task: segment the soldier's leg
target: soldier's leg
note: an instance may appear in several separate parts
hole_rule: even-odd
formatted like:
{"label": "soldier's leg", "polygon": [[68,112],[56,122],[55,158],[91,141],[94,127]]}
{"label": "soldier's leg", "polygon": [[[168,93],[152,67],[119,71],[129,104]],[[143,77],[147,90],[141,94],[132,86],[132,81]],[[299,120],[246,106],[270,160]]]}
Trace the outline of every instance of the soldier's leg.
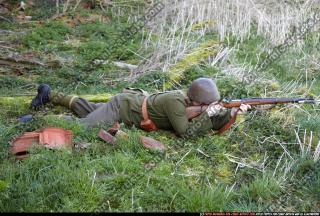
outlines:
{"label": "soldier's leg", "polygon": [[31,107],[36,108],[49,102],[51,102],[56,105],[60,105],[68,108],[77,114],[79,117],[84,118],[83,121],[86,124],[90,126],[94,126],[100,123],[107,123],[112,124],[115,122],[120,122],[120,99],[123,94],[119,94],[110,99],[109,103],[92,103],[82,98],[75,96],[64,95],[63,93],[52,92],[49,86],[45,84],[41,84],[38,89],[38,93],[31,103]]}
{"label": "soldier's leg", "polygon": [[63,93],[59,92],[60,93],[51,92],[50,96],[50,100],[53,104],[58,105],[60,105],[68,108],[71,110],[81,118],[83,118],[87,116],[87,115],[95,110],[104,104],[105,103],[93,103],[86,100],[82,98],[76,96],[64,95]]}
{"label": "soldier's leg", "polygon": [[61,105],[66,107],[70,109],[75,112],[78,116],[82,118],[86,117],[89,113],[93,111],[102,105],[101,103],[99,104],[91,103],[87,101],[76,96],[71,96],[65,95],[62,93],[52,92],[50,86],[46,84],[41,84],[38,88],[38,93],[32,100],[30,106],[31,108],[36,109],[43,105],[47,104],[47,103],[51,102],[56,105]]}
{"label": "soldier's leg", "polygon": [[121,122],[120,115],[120,106],[121,94],[118,94],[110,99],[110,101],[101,105],[100,103],[99,107],[90,113],[84,118],[80,121],[83,121],[86,125],[91,126],[96,126],[101,123],[110,125],[111,126],[116,122]]}

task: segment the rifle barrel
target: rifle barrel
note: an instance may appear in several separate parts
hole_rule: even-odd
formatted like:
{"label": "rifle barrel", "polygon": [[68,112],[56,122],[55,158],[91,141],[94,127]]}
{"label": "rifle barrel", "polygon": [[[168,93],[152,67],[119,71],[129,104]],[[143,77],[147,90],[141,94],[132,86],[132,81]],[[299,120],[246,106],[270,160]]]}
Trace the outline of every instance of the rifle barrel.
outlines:
{"label": "rifle barrel", "polygon": [[224,107],[229,108],[233,107],[237,107],[241,105],[241,104],[258,105],[276,104],[293,103],[308,103],[319,104],[319,101],[311,99],[297,98],[242,98],[244,99],[234,100],[223,102]]}
{"label": "rifle barrel", "polygon": [[[245,99],[233,100],[226,100],[222,101],[222,105],[226,108],[239,107],[242,105],[240,104],[259,105],[276,104],[293,103],[297,103],[301,104],[306,103],[311,103],[316,105],[320,105],[320,100],[309,99],[303,98],[243,98]],[[191,106],[186,109],[188,119],[191,119],[201,114],[208,106]]]}

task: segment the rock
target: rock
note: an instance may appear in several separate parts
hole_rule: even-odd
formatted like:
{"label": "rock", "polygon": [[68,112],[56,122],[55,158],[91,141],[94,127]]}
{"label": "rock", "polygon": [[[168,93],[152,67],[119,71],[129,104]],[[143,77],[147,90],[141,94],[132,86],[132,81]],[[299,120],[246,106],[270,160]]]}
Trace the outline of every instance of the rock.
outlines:
{"label": "rock", "polygon": [[149,137],[141,136],[140,139],[140,141],[144,146],[145,147],[149,149],[153,149],[161,151],[164,151],[166,148],[164,144],[154,139]]}
{"label": "rock", "polygon": [[117,144],[117,139],[109,133],[102,129],[101,128],[98,134],[98,136],[106,142],[110,144],[115,145]]}
{"label": "rock", "polygon": [[24,115],[20,117],[19,116],[19,121],[23,123],[25,123],[31,121],[33,117],[31,114],[26,114],[28,115]]}

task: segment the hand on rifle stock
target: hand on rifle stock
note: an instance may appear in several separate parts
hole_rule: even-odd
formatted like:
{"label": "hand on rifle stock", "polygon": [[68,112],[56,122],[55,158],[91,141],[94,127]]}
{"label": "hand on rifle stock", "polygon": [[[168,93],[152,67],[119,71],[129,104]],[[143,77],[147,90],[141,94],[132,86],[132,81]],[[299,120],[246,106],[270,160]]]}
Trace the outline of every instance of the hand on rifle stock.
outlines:
{"label": "hand on rifle stock", "polygon": [[251,106],[262,105],[272,105],[292,103],[301,104],[306,104],[306,103],[318,105],[320,104],[320,100],[316,100],[312,98],[242,98],[244,99],[229,100],[218,102],[213,103],[208,106],[191,106],[186,108],[186,111],[188,119],[190,120],[196,117],[205,111],[207,112],[210,117],[218,114],[220,110],[228,108],[231,108],[231,115],[233,116],[237,113],[246,113],[250,108],[251,110]]}
{"label": "hand on rifle stock", "polygon": [[[219,114],[221,111],[226,109],[227,108],[223,107],[223,104],[218,102],[213,102],[215,103],[210,104],[206,110],[207,114],[208,112],[209,117],[211,117]],[[238,107],[233,107],[231,110],[231,116],[234,116],[236,114],[244,114],[252,107],[248,104],[242,104]]]}
{"label": "hand on rifle stock", "polygon": [[212,102],[214,103],[211,103],[205,111],[208,113],[209,117],[215,116],[219,114],[221,110],[225,109],[221,103],[217,102]]}
{"label": "hand on rifle stock", "polygon": [[[217,115],[218,115],[220,111],[225,109],[227,108],[223,107],[223,103],[215,102],[207,106],[195,106],[187,107],[187,109],[186,110],[188,119],[190,120],[198,116],[203,112],[207,112],[210,117]],[[231,108],[231,115],[233,116],[237,111],[243,114],[247,112],[247,110],[251,109],[251,106],[247,104],[241,104],[237,106]]]}
{"label": "hand on rifle stock", "polygon": [[236,114],[244,114],[253,107],[250,106],[252,105],[246,104],[241,104],[240,107],[233,107],[231,110],[231,116],[234,116]]}

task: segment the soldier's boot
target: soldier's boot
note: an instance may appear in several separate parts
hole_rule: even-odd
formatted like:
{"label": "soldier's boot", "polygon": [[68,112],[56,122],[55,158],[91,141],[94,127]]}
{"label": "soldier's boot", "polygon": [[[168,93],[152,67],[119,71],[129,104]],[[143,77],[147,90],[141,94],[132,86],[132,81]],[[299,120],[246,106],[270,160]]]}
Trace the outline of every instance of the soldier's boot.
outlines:
{"label": "soldier's boot", "polygon": [[43,105],[44,105],[50,101],[50,99],[51,89],[49,85],[45,84],[41,84],[38,88],[38,94],[33,98],[31,103],[30,106],[31,108],[36,109]]}
{"label": "soldier's boot", "polygon": [[70,109],[71,109],[71,106],[78,97],[74,96],[71,96],[67,95],[67,96],[60,92],[52,92],[50,86],[46,84],[40,84],[38,88],[38,94],[33,98],[30,106],[35,109],[39,108],[39,107],[48,103],[51,102],[55,105],[59,105],[64,106]]}
{"label": "soldier's boot", "polygon": [[31,106],[32,108],[36,109],[43,105],[47,104],[49,102],[53,103],[54,105],[58,105],[63,106],[69,109],[75,113],[75,114],[81,118],[84,118],[89,114],[104,104],[102,103],[92,103],[84,99],[77,96],[67,95],[66,95],[61,92],[55,92],[51,91],[51,89],[49,85],[45,84],[41,84],[38,88],[38,93],[35,98],[32,99]]}

